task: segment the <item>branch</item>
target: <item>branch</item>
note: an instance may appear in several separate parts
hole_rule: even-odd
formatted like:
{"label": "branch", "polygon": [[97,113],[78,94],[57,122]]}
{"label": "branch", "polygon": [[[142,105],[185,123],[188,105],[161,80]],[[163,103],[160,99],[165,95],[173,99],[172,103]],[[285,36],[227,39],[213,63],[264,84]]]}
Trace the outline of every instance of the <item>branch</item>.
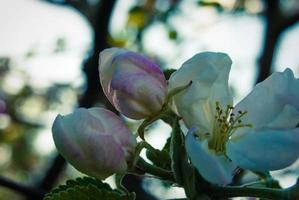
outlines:
{"label": "branch", "polygon": [[[98,16],[97,21],[99,26],[95,35],[96,38],[100,38],[94,41],[95,45],[92,46],[94,55],[98,55],[101,50],[107,47],[107,40],[108,30],[111,14],[113,10],[116,0],[104,0],[97,12]],[[84,68],[85,68],[84,72],[87,78],[87,88],[82,98],[80,99],[79,104],[80,107],[91,107],[97,100],[99,91],[98,84],[99,83],[98,76],[97,67],[98,61],[98,57],[93,56],[86,61]],[[66,163],[62,156],[57,155],[43,178],[39,184],[39,188],[43,189],[47,191],[51,190],[53,186],[62,172],[66,165]],[[64,1],[65,2],[73,1],[72,0]],[[45,0],[48,1],[54,1],[52,0]]]}
{"label": "branch", "polygon": [[265,37],[264,41],[263,48],[259,61],[259,72],[257,78],[256,83],[260,82],[267,78],[271,73],[272,64],[276,49],[280,39],[280,37],[285,30],[289,27],[295,24],[299,19],[299,12],[292,15],[288,15],[288,16],[283,14],[281,9],[279,6],[279,0],[265,0],[266,8],[265,16],[266,20],[266,28]]}
{"label": "branch", "polygon": [[61,155],[57,155],[54,160],[52,164],[48,170],[45,175],[42,179],[38,186],[38,188],[42,189],[46,191],[50,191],[58,178],[60,175],[60,171],[61,173],[64,169],[66,165],[66,163],[64,159]]}
{"label": "branch", "polygon": [[38,190],[34,188],[17,183],[10,180],[4,177],[0,177],[0,185],[4,187],[8,188],[24,195],[29,198],[33,200],[34,199],[42,199],[45,194],[45,192],[40,190]]}
{"label": "branch", "polygon": [[291,15],[284,17],[284,18],[281,23],[281,27],[282,31],[287,28],[293,25],[297,22],[299,21],[299,12],[298,12],[296,13],[295,13]]}
{"label": "branch", "polygon": [[145,172],[160,178],[162,180],[168,181],[171,182],[175,182],[173,173],[162,168],[152,165],[148,163],[142,158],[140,157],[137,162],[137,168],[138,168]]}

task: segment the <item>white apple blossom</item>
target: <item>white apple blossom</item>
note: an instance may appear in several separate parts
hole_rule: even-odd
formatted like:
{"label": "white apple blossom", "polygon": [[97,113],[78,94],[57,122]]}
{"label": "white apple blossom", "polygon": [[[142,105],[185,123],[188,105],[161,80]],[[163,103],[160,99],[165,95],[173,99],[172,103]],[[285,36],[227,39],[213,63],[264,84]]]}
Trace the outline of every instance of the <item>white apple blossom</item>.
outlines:
{"label": "white apple blossom", "polygon": [[192,80],[192,85],[188,88],[175,96],[172,103],[173,108],[183,119],[186,125],[190,129],[186,137],[186,150],[192,163],[203,177],[208,181],[215,184],[224,185],[229,184],[232,180],[236,167],[257,171],[265,171],[276,170],[284,168],[296,161],[299,155],[299,80],[295,78],[291,70],[287,69],[283,72],[278,72],[274,73],[267,79],[256,86],[251,93],[234,107],[232,103],[232,96],[229,89],[228,80],[231,63],[231,59],[225,54],[221,53],[205,52],[196,55],[186,62],[183,65],[179,70],[172,75],[169,81],[169,89],[185,85]]}

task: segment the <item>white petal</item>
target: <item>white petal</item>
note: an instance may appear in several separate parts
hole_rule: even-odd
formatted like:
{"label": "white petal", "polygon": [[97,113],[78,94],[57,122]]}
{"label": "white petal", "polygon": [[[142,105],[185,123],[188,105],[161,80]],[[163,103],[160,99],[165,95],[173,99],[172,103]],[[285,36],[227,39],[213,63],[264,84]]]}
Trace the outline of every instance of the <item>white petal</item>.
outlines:
{"label": "white petal", "polygon": [[[274,121],[277,116],[285,109],[285,105],[290,104],[299,111],[299,80],[294,78],[293,72],[289,68],[283,72],[278,72],[274,73],[268,78],[264,81],[257,85],[249,95],[243,99],[240,103],[235,106],[234,112],[240,110],[249,112],[242,118],[242,122],[252,124],[255,129],[264,127]],[[299,120],[297,117],[297,123]]]}
{"label": "white petal", "polygon": [[266,125],[266,127],[273,129],[293,128],[299,124],[299,109],[297,109],[293,106],[288,104],[286,104],[283,108],[280,114],[274,118],[271,122]]}
{"label": "white petal", "polygon": [[258,171],[265,171],[276,170],[284,168],[288,166],[297,160],[299,155],[299,128],[295,128],[293,129],[281,129],[275,130],[271,129],[267,129],[256,131],[249,132],[241,137],[238,138],[236,137],[227,143],[227,155],[234,163],[242,168],[247,169]]}
{"label": "white petal", "polygon": [[79,170],[89,175],[95,176],[101,179],[104,179],[114,173],[125,173],[127,168],[127,164],[125,156],[125,150],[115,139],[112,135],[100,135],[95,133],[91,133],[86,140],[82,141],[85,147],[84,150],[86,154],[86,157],[84,161],[80,160],[74,160],[74,162],[78,162],[73,164],[75,166],[77,165]]}
{"label": "white petal", "polygon": [[99,56],[99,72],[102,88],[105,94],[111,103],[111,92],[109,86],[110,83],[112,78],[113,73],[115,69],[115,65],[112,65],[113,60],[116,56],[126,52],[128,52],[128,50],[120,48],[114,48],[109,48],[102,51]]}
{"label": "white petal", "polygon": [[75,157],[82,160],[84,159],[84,152],[79,148],[78,147],[78,143],[75,136],[74,137],[75,132],[73,128],[72,123],[73,121],[71,116],[70,115],[64,116],[58,115],[55,119],[52,128],[53,137],[56,147],[62,155],[70,155],[70,157]]}
{"label": "white petal", "polygon": [[234,171],[236,167],[226,157],[222,156],[218,156],[214,154],[207,149],[207,145],[205,145],[196,140],[191,132],[195,130],[190,130],[187,135],[185,143],[186,145],[186,150],[190,158],[191,162],[196,168],[203,178],[212,183],[220,185],[225,185],[229,184],[232,180]]}
{"label": "white petal", "polygon": [[216,101],[220,102],[221,105],[225,107],[229,104],[232,105],[232,97],[229,90],[228,83],[228,77],[232,61],[227,54],[222,53],[204,52],[194,56],[183,64],[182,67],[171,76],[169,82],[169,90],[177,87],[186,85],[192,80],[191,86],[174,97],[175,110],[182,116],[184,121],[189,128],[196,126],[201,133],[207,132],[211,132],[212,130],[216,108]]}
{"label": "white petal", "polygon": [[[90,114],[98,120],[97,122],[104,130],[103,132],[106,134],[112,134],[117,141],[122,144],[123,147],[126,147],[127,150],[130,150],[135,149],[136,143],[137,143],[135,137],[125,124],[121,119],[121,118],[114,113],[106,109],[97,107],[98,108],[89,108],[88,110]],[[101,132],[99,128],[98,128],[94,130],[97,132]]]}

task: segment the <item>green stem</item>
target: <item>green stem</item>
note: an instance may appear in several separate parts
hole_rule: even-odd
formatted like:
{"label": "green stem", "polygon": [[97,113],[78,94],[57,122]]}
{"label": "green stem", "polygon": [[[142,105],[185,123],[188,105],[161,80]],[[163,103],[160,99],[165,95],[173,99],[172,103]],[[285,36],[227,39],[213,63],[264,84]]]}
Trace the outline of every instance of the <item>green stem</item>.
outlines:
{"label": "green stem", "polygon": [[149,117],[145,119],[139,127],[137,131],[137,133],[143,141],[144,139],[145,141],[144,136],[145,130],[147,126],[148,126],[154,122],[160,119],[167,119],[168,122],[171,121],[173,116],[176,116],[174,112],[165,104],[160,112],[155,115]]}
{"label": "green stem", "polygon": [[271,199],[276,200],[274,199],[281,200],[287,200],[289,199],[289,195],[287,191],[288,190],[278,189],[267,188],[249,187],[213,187],[215,188],[211,188],[211,194],[216,197],[257,197]]}
{"label": "green stem", "polygon": [[156,149],[155,148],[145,141],[142,141],[138,143],[135,149],[135,155],[133,161],[133,165],[131,166],[135,166],[135,165],[140,157],[140,154],[141,152],[144,148],[153,153],[156,154],[157,157],[160,155],[158,154],[160,151]]}
{"label": "green stem", "polygon": [[[145,140],[144,136],[145,128],[149,125],[158,120],[162,115],[161,113],[157,113],[159,114],[150,117],[144,120],[140,126],[139,127],[137,131],[138,134],[142,140]],[[163,112],[162,110],[161,112]]]}
{"label": "green stem", "polygon": [[150,164],[146,162],[143,158],[139,157],[139,160],[138,158],[136,166],[140,169],[147,173],[155,176],[160,178],[161,179],[166,181],[175,182],[174,179],[173,174],[172,172],[156,166]]}
{"label": "green stem", "polygon": [[122,181],[125,175],[123,174],[116,174],[115,179],[116,187],[126,195],[128,195],[126,196],[130,195],[130,193],[124,185],[123,187]]}
{"label": "green stem", "polygon": [[175,95],[188,88],[192,83],[192,81],[189,82],[189,83],[183,86],[180,86],[175,88],[168,92],[170,93],[167,94],[166,101],[165,101],[167,105]]}

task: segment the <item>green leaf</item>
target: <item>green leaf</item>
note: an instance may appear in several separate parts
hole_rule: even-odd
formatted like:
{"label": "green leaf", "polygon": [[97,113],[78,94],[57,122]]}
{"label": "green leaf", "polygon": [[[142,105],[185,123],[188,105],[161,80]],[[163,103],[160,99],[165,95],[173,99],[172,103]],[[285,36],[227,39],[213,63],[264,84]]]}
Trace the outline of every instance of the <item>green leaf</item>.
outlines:
{"label": "green leaf", "polygon": [[151,161],[153,162],[153,164],[159,167],[167,170],[171,170],[171,160],[169,154],[170,153],[165,150],[164,150],[157,152],[153,153],[155,152],[149,151],[147,149],[146,154],[147,158]]}
{"label": "green leaf", "polygon": [[134,194],[125,195],[118,191],[119,190],[114,190],[106,183],[104,183],[98,179],[90,177],[85,177],[81,178],[77,178],[76,180],[68,180],[65,185],[61,185],[45,196],[44,200],[98,200],[102,199],[117,200],[133,200],[135,199]]}
{"label": "green leaf", "polygon": [[169,137],[166,142],[162,150],[158,152],[146,151],[146,155],[149,160],[153,162],[153,164],[159,167],[167,170],[171,170],[171,160],[169,151],[170,149],[170,145],[171,137]]}
{"label": "green leaf", "polygon": [[186,194],[188,198],[192,199],[196,196],[195,179],[195,171],[193,167],[189,164],[187,155],[185,150],[183,133],[182,132],[180,128],[179,121],[179,119],[175,120],[172,127],[173,128],[171,138],[170,152],[171,154],[172,164],[171,166],[177,183],[184,187]]}
{"label": "green leaf", "polygon": [[174,69],[165,69],[163,72],[166,79],[167,80],[170,78],[171,74],[175,72],[176,71],[178,70]]}

